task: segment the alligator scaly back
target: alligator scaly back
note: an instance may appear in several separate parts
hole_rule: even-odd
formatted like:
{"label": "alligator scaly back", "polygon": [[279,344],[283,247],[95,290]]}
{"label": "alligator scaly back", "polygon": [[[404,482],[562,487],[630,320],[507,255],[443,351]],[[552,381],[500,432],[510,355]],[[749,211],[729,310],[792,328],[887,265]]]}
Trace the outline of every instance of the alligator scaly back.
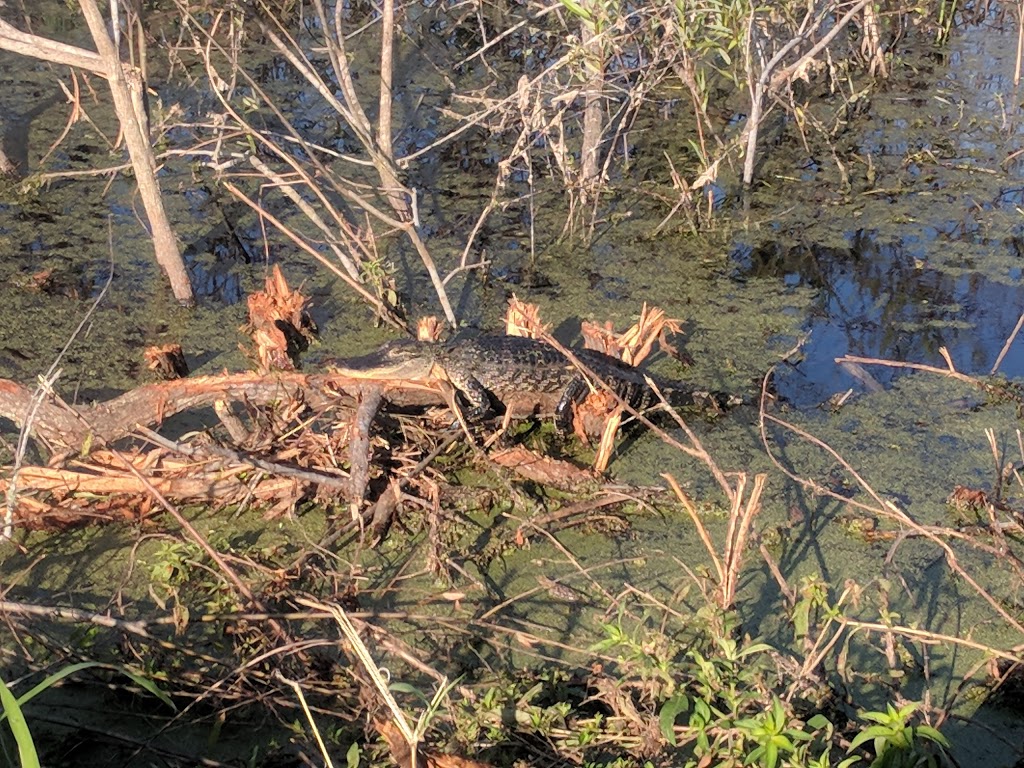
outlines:
{"label": "alligator scaly back", "polygon": [[[644,372],[618,359],[593,350],[572,350],[580,368],[554,347],[538,340],[513,336],[478,336],[437,343],[402,340],[390,342],[372,354],[339,362],[335,368],[338,373],[359,378],[402,380],[422,382],[448,381],[468,403],[467,418],[476,419],[501,411],[511,399],[538,396],[556,397],[555,417],[559,428],[565,431],[571,426],[574,406],[580,404],[590,392],[606,388],[636,411],[659,405],[661,401],[649,384]],[[681,382],[650,378],[669,405],[719,413],[741,401],[728,394],[695,388]]]}

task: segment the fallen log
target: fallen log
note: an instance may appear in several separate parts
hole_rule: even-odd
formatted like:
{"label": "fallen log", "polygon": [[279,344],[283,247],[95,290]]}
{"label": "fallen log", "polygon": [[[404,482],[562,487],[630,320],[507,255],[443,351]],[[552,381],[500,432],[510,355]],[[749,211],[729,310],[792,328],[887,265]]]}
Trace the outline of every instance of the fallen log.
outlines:
{"label": "fallen log", "polygon": [[[443,383],[424,384],[396,381],[368,382],[330,374],[241,373],[199,377],[147,384],[101,403],[71,406],[52,393],[34,403],[34,392],[10,380],[0,380],[0,417],[11,419],[58,454],[48,467],[22,466],[17,477],[17,502],[9,507],[6,523],[17,528],[65,527],[95,520],[141,520],[161,509],[152,503],[148,485],[173,502],[227,505],[254,502],[266,508],[268,517],[287,513],[302,499],[346,496],[357,511],[370,479],[370,421],[377,409],[377,393],[393,407],[408,408],[447,404],[452,397]],[[281,406],[288,411],[348,411],[348,435],[351,475],[317,457],[330,457],[337,451],[322,450],[328,435],[289,445],[266,445],[254,452],[236,451],[205,442],[175,443],[148,429],[174,414],[230,401],[244,402],[247,406]],[[521,394],[508,402],[508,414],[512,419],[553,412],[555,396]],[[130,437],[138,438],[121,453],[103,447]],[[7,494],[14,487],[12,478],[0,477],[0,492]],[[252,469],[262,469],[262,475],[252,478]]]}
{"label": "fallen log", "polygon": [[[55,450],[81,450],[86,446],[115,442],[128,436],[139,426],[157,426],[172,415],[195,408],[210,407],[218,401],[239,401],[261,406],[296,398],[315,410],[332,406],[351,409],[361,387],[365,388],[367,381],[323,374],[278,373],[274,374],[237,373],[195,377],[143,385],[107,401],[86,405],[69,405],[54,394],[44,396],[31,419],[33,391],[11,380],[0,379],[0,417],[10,419],[20,428],[28,422],[29,433]],[[442,386],[396,381],[382,381],[383,398],[390,404],[401,408],[444,404],[448,402]],[[508,404],[513,419],[554,412],[556,397],[549,395],[532,395],[524,393]]]}

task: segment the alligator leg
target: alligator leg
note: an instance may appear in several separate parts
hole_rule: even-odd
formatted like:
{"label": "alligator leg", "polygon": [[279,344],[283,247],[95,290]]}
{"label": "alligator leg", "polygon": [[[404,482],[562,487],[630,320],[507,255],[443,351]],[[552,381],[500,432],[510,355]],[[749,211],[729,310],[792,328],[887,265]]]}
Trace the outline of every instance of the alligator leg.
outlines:
{"label": "alligator leg", "polygon": [[490,392],[472,375],[459,376],[457,372],[448,371],[448,379],[463,397],[469,406],[463,414],[467,422],[479,421],[494,414],[495,412]]}
{"label": "alligator leg", "polygon": [[569,434],[572,430],[574,413],[573,407],[583,402],[590,390],[588,383],[583,376],[575,376],[563,391],[558,403],[555,408],[554,417],[556,429],[562,434]]}

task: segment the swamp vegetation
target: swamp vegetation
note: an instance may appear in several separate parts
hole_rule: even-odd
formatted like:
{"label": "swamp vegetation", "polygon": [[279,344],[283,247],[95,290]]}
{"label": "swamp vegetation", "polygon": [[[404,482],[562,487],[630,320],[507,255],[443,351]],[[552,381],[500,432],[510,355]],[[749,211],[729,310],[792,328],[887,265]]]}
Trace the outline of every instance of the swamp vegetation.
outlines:
{"label": "swamp vegetation", "polygon": [[[126,2],[104,20],[94,0],[8,2],[0,11],[0,370],[1,484],[6,496],[0,571],[0,759],[12,765],[511,765],[1010,766],[1020,763],[1024,480],[1023,404],[1024,247],[1019,3],[822,0],[812,2],[559,0],[555,2]],[[378,413],[374,393],[330,378],[331,360],[363,354],[402,334],[494,333],[506,322],[558,345],[618,344],[661,377],[742,396],[742,406],[713,418],[684,412],[628,426],[602,448],[556,432],[546,419],[455,424],[442,389],[392,388]]]}

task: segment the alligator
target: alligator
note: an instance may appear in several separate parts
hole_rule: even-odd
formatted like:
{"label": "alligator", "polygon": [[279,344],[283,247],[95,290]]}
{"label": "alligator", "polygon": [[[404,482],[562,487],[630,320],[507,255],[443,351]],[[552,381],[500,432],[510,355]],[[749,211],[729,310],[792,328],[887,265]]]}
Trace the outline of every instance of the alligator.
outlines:
{"label": "alligator", "polygon": [[[418,382],[448,381],[470,407],[463,412],[466,420],[478,420],[500,413],[515,398],[546,396],[558,399],[554,411],[556,427],[563,432],[571,430],[574,405],[580,404],[591,390],[591,376],[599,380],[633,409],[640,411],[661,403],[642,371],[618,359],[593,350],[581,349],[571,350],[581,367],[577,366],[552,345],[525,337],[493,335],[459,338],[443,343],[402,339],[389,342],[374,352],[364,356],[338,361],[330,366],[332,373],[353,378]],[[678,382],[649,377],[670,405],[719,413],[740,402],[739,398],[724,393],[703,390]],[[602,385],[595,383],[594,388],[600,390]]]}

